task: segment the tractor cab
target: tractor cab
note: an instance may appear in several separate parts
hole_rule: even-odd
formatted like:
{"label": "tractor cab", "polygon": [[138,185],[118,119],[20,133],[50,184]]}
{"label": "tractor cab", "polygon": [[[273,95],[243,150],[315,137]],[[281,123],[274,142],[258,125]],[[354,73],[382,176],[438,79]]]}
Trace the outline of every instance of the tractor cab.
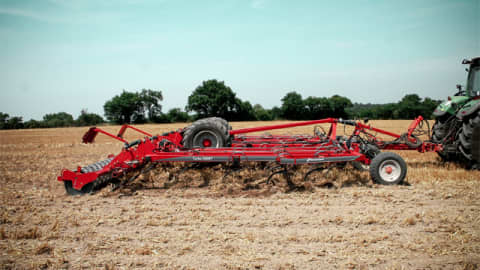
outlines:
{"label": "tractor cab", "polygon": [[449,96],[448,99],[439,104],[433,113],[434,117],[447,117],[458,114],[459,110],[461,111],[461,114],[456,116],[461,119],[466,114],[471,112],[464,110],[473,106],[474,110],[472,112],[476,109],[477,104],[480,100],[480,57],[476,57],[471,59],[472,60],[464,59],[461,64],[470,65],[466,70],[468,71],[466,88],[461,85],[457,84],[456,87],[458,91],[453,96]]}
{"label": "tractor cab", "polygon": [[468,60],[466,59],[462,61],[462,64],[468,64],[471,66],[466,70],[470,73],[468,73],[466,89],[466,95],[472,97],[476,97],[480,96],[480,57],[479,57]]}

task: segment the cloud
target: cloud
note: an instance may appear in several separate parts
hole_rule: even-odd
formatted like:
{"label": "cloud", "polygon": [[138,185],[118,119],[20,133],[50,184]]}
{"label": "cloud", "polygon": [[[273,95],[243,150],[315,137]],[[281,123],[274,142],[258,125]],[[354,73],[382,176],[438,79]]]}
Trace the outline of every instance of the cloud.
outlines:
{"label": "cloud", "polygon": [[265,0],[253,0],[250,4],[250,6],[254,9],[263,9],[265,6],[267,1]]}

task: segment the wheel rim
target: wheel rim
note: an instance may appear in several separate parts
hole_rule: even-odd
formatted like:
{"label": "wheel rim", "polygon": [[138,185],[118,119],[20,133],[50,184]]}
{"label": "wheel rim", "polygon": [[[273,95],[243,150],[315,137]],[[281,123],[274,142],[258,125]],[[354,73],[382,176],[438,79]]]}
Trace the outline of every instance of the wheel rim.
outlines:
{"label": "wheel rim", "polygon": [[216,148],[220,146],[220,139],[218,135],[214,132],[209,130],[206,130],[199,132],[194,136],[193,141],[193,147],[200,147],[205,148],[212,147]]}
{"label": "wheel rim", "polygon": [[402,172],[402,167],[401,169],[400,163],[394,160],[385,160],[380,164],[379,168],[379,172],[380,176],[384,181],[389,182],[395,182],[400,176]]}
{"label": "wheel rim", "polygon": [[202,143],[203,146],[206,147],[210,147],[212,145],[212,141],[211,143],[210,139],[206,138],[208,139],[204,139]]}

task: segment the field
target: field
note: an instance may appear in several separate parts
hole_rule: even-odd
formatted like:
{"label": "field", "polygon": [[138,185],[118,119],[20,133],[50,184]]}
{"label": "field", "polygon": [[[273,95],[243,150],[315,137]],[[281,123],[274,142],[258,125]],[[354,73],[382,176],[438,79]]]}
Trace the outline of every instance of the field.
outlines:
{"label": "field", "polygon": [[[385,269],[416,269],[420,268],[475,269],[480,268],[480,171],[465,171],[457,165],[441,163],[435,153],[399,152],[408,164],[407,184],[400,186],[381,186],[373,184],[367,172],[334,170],[330,177],[334,188],[324,188],[320,185],[304,185],[302,191],[286,192],[280,187],[263,186],[255,189],[247,189],[239,183],[239,179],[222,180],[220,168],[189,173],[182,183],[168,188],[160,188],[170,172],[166,168],[138,180],[130,188],[112,192],[108,187],[95,194],[78,197],[66,196],[62,183],[55,180],[62,168],[74,168],[94,163],[120,151],[122,145],[99,135],[95,144],[81,145],[81,137],[88,128],[62,128],[56,129],[19,130],[0,131],[0,264],[2,269],[76,269],[80,268],[125,269],[137,268],[198,269],[332,269],[340,268],[367,269],[375,267]],[[396,132],[403,132],[411,121],[372,121],[374,126]],[[181,128],[184,124],[166,125],[143,125],[139,127],[153,133],[160,133]],[[232,123],[235,128],[268,124],[264,122]],[[286,133],[312,133],[312,127],[289,129]],[[256,177],[254,170],[247,170],[242,177]],[[129,130],[127,139],[132,140],[139,137]],[[104,127],[115,134],[119,126]]]}

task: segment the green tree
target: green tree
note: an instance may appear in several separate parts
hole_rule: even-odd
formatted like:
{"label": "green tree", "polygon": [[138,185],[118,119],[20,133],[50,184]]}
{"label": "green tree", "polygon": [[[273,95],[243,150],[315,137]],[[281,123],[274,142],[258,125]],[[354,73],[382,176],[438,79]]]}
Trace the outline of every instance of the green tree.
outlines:
{"label": "green tree", "polygon": [[194,111],[197,115],[198,118],[202,118],[210,116],[218,116],[229,120],[236,114],[235,110],[242,110],[241,104],[239,104],[235,94],[230,87],[226,86],[224,82],[213,79],[214,80],[203,81],[201,85],[196,88],[188,98],[188,102],[186,108],[186,112]]}
{"label": "green tree", "polygon": [[271,109],[267,111],[272,115],[272,119],[275,120],[281,119],[283,113],[281,108],[277,106],[275,106]]}
{"label": "green tree", "polygon": [[332,111],[329,99],[328,99],[324,97],[312,97],[310,96],[304,100],[305,112],[304,118],[307,119],[320,119],[328,117],[331,115]]}
{"label": "green tree", "polygon": [[120,124],[136,122],[141,122],[145,120],[144,109],[144,102],[143,104],[139,93],[128,92],[123,90],[122,94],[114,96],[111,100],[107,101],[104,105],[104,109],[106,118],[110,121]]}
{"label": "green tree", "polygon": [[255,104],[253,107],[253,109],[256,120],[267,121],[273,120],[272,112],[269,110],[264,109],[260,104]]}
{"label": "green tree", "polygon": [[8,129],[20,129],[24,128],[23,119],[22,117],[14,116],[15,117],[10,117],[7,122],[7,124],[6,124]]}
{"label": "green tree", "polygon": [[387,103],[389,104],[384,104],[379,107],[376,116],[377,114],[377,119],[395,119],[395,113],[397,108],[397,104],[393,103]]}
{"label": "green tree", "polygon": [[73,116],[65,112],[61,112],[57,113],[47,114],[43,116],[43,121],[46,127],[65,127],[72,126],[74,125],[74,121]]}
{"label": "green tree", "polygon": [[168,120],[168,121],[173,123],[178,122],[187,122],[191,120],[190,117],[187,112],[182,111],[180,108],[173,108],[169,110],[166,117]]}
{"label": "green tree", "polygon": [[44,128],[45,126],[44,122],[43,121],[39,121],[32,119],[24,123],[24,128],[32,129],[37,128]]}
{"label": "green tree", "polygon": [[7,122],[9,118],[9,114],[1,112],[0,113],[0,129],[6,129]]}
{"label": "green tree", "polygon": [[142,89],[139,95],[140,101],[143,107],[143,112],[147,112],[148,118],[150,121],[154,121],[161,113],[162,106],[161,106],[160,102],[163,101],[163,96],[161,91],[156,91],[149,89]]}
{"label": "green tree", "polygon": [[434,100],[430,98],[427,97],[423,99],[422,106],[422,110],[421,114],[424,118],[429,119],[433,119],[433,112],[435,109],[441,102],[440,100]]}
{"label": "green tree", "polygon": [[416,117],[421,114],[422,114],[422,109],[421,98],[416,94],[408,94],[407,96],[406,94],[398,104],[396,109],[394,112],[394,117],[397,119],[412,119]]}
{"label": "green tree", "polygon": [[85,109],[84,108],[81,112],[81,113],[77,119],[76,120],[76,124],[79,126],[91,126],[106,122],[103,119],[100,115],[93,113],[87,113],[89,112]]}
{"label": "green tree", "polygon": [[233,108],[233,110],[228,113],[227,119],[234,121],[249,121],[256,120],[255,113],[253,109],[253,107],[249,101],[243,101],[239,98],[235,98],[235,104]]}
{"label": "green tree", "polygon": [[304,104],[301,95],[295,92],[289,92],[281,99],[282,103],[281,110],[282,108],[282,115],[285,119],[294,120],[298,120],[303,119],[305,110],[304,108]]}
{"label": "green tree", "polygon": [[352,106],[353,105],[351,101],[348,98],[337,95],[331,96],[328,100],[330,104],[331,112],[331,116],[328,117],[343,118],[348,118],[348,115],[346,109]]}

